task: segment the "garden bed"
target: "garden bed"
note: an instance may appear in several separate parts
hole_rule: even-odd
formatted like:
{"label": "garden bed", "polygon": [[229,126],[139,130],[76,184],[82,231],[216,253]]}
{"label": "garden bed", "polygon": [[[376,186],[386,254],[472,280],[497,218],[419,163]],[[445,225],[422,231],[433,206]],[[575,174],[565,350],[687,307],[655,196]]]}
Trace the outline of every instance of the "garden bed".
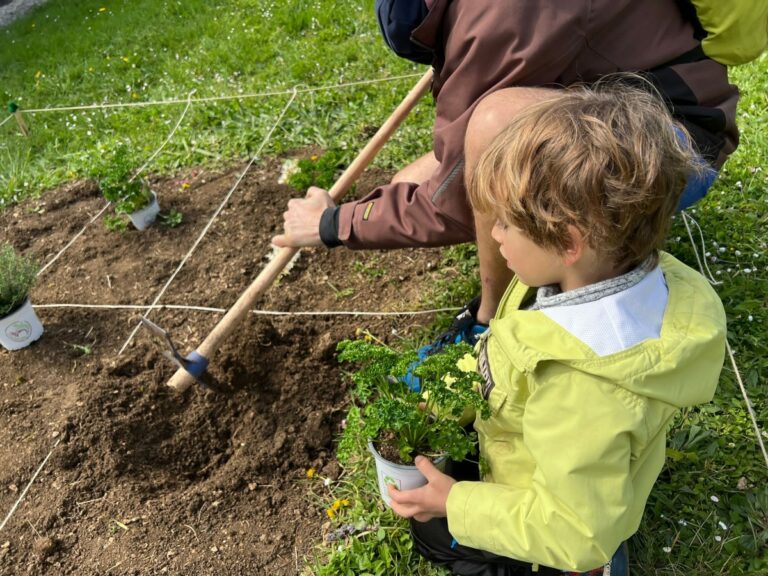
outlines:
{"label": "garden bed", "polygon": [[[0,536],[0,574],[295,574],[321,538],[325,511],[311,499],[305,473],[309,467],[334,480],[340,472],[333,456],[333,443],[346,407],[346,388],[335,359],[335,342],[353,336],[359,326],[378,334],[407,334],[430,317],[249,316],[214,359],[211,372],[228,391],[218,395],[196,388],[180,396],[164,385],[173,372],[142,329],[119,357],[118,352],[137,324],[137,309],[37,308],[46,331],[42,338],[24,351],[0,353],[0,522],[12,508],[46,454],[52,455]],[[243,169],[218,174],[190,171],[176,178],[152,181],[164,211],[174,208],[183,213],[183,222],[174,228],[157,225],[145,231],[109,232],[100,221],[94,222],[63,256],[41,275],[32,296],[35,304],[150,304],[165,284]],[[439,250],[372,252],[305,250],[289,274],[263,296],[258,308],[291,312],[337,310],[388,311],[420,309],[420,298],[435,279]],[[259,272],[292,190],[277,183],[279,162],[251,171],[165,294],[160,303],[228,308]],[[76,183],[0,213],[1,238],[45,265],[105,204],[94,184]],[[169,330],[184,351],[192,350],[222,317],[220,313],[165,309],[153,311],[149,318]],[[386,177],[375,172],[362,179],[361,192]]]}

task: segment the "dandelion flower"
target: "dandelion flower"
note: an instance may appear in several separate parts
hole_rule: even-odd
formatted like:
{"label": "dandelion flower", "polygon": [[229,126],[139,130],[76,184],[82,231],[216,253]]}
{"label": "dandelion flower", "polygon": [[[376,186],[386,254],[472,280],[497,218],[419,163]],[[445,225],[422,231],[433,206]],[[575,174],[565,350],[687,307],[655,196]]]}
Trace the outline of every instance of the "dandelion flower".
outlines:
{"label": "dandelion flower", "polygon": [[334,509],[330,508],[328,508],[327,510],[326,508],[326,513],[329,519],[333,519],[336,515],[336,511]]}
{"label": "dandelion flower", "polygon": [[308,478],[312,478],[315,476],[316,472],[316,470],[312,467],[310,467],[310,468],[306,470],[306,475]]}

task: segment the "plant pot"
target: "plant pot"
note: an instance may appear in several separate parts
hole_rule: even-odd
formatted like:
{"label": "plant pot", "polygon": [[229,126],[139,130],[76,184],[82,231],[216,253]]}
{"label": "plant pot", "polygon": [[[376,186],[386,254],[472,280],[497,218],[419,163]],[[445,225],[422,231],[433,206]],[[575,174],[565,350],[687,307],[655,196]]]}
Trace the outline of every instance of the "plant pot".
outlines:
{"label": "plant pot", "polygon": [[0,344],[9,351],[18,350],[26,347],[38,339],[43,333],[43,327],[34,310],[29,299],[27,299],[22,306],[10,314],[0,319]]}
{"label": "plant pot", "polygon": [[[391,484],[400,490],[408,490],[420,487],[426,484],[427,480],[416,467],[415,465],[407,465],[394,463],[389,461],[380,455],[374,446],[373,442],[369,440],[368,444],[368,448],[374,457],[376,465],[377,477],[380,493],[386,505],[391,507],[391,500],[388,493],[387,486]],[[447,458],[441,456],[432,463],[439,469],[443,470]]]}
{"label": "plant pot", "polygon": [[154,222],[160,210],[160,209],[155,192],[151,192],[152,199],[147,206],[135,212],[128,214],[128,216],[136,229],[143,231]]}

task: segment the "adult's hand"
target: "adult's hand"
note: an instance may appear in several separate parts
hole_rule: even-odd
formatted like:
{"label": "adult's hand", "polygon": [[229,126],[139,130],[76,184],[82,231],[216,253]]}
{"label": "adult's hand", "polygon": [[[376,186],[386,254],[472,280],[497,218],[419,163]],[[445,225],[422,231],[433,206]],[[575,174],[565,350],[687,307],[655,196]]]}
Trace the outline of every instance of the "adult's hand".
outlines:
{"label": "adult's hand", "polygon": [[443,517],[447,516],[446,505],[447,499],[451,488],[456,481],[451,477],[441,472],[426,458],[422,456],[417,456],[414,463],[419,470],[427,479],[426,485],[416,489],[404,491],[398,490],[391,484],[388,488],[392,510],[399,515],[408,518],[412,517],[418,521],[425,522],[435,517]]}
{"label": "adult's hand", "polygon": [[325,209],[336,206],[326,190],[316,187],[309,187],[305,198],[296,198],[289,200],[287,211],[283,213],[284,225],[284,233],[273,237],[272,243],[279,247],[310,247],[323,245],[319,232],[320,219]]}

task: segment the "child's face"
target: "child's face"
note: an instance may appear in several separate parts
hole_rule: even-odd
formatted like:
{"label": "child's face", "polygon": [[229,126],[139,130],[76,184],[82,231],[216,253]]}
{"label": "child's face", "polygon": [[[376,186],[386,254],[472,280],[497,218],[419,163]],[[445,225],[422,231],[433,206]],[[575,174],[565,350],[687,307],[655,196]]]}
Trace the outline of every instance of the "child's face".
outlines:
{"label": "child's face", "polygon": [[522,231],[512,225],[504,225],[497,220],[491,232],[493,239],[500,244],[499,250],[506,263],[507,267],[514,272],[525,285],[536,287],[560,283],[563,276],[564,265],[562,259],[556,252],[541,247],[525,236]]}

